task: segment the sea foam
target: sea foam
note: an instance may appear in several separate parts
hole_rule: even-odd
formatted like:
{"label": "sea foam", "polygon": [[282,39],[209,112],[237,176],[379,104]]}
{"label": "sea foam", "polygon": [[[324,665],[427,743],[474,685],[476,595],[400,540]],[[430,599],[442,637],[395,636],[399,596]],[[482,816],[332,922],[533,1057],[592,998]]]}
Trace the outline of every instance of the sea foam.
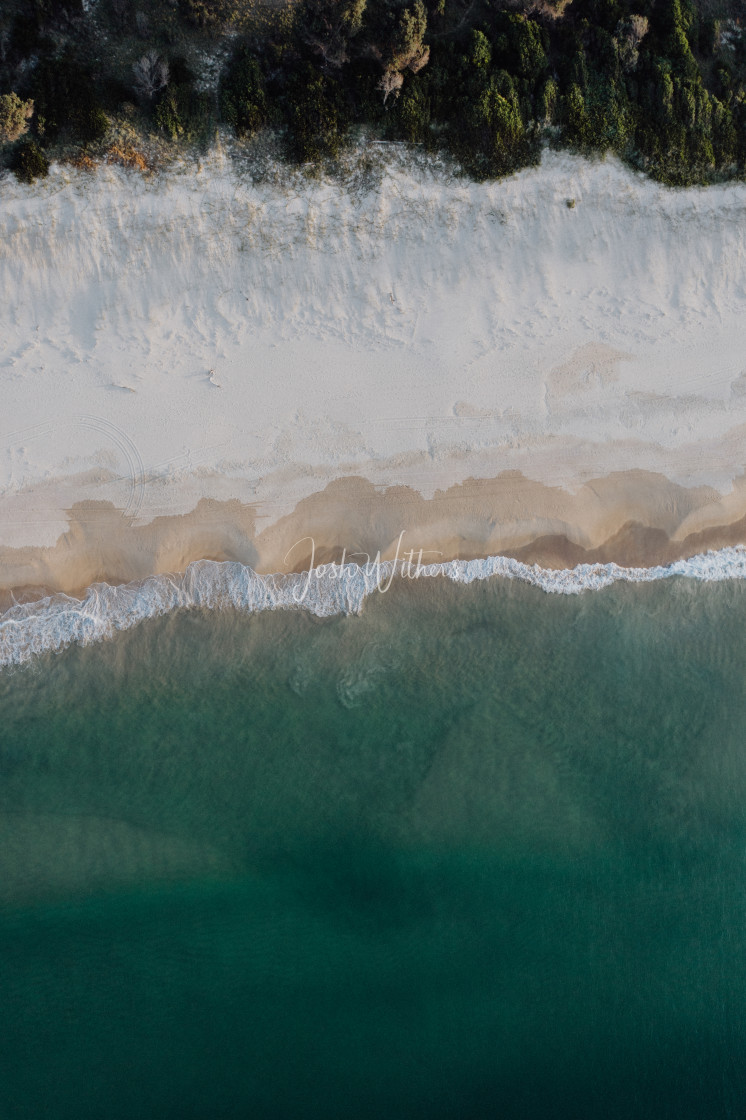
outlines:
{"label": "sea foam", "polygon": [[306,610],[320,617],[359,612],[370,593],[387,591],[394,579],[446,578],[461,584],[498,577],[525,582],[550,593],[567,595],[606,588],[617,582],[644,583],[678,576],[708,582],[746,578],[746,546],[740,545],[702,554],[661,567],[623,567],[616,564],[583,564],[571,569],[554,570],[529,565],[504,556],[427,565],[390,561],[324,565],[305,573],[259,575],[250,567],[235,562],[195,561],[181,575],[155,575],[144,580],[116,586],[103,583],[92,585],[81,600],[62,593],[29,603],[15,604],[0,618],[0,667],[19,665],[44,652],[57,651],[74,642],[87,644],[113,636],[116,631],[129,629],[141,621],[181,609],[196,608],[211,609],[232,608],[249,613],[279,609]]}

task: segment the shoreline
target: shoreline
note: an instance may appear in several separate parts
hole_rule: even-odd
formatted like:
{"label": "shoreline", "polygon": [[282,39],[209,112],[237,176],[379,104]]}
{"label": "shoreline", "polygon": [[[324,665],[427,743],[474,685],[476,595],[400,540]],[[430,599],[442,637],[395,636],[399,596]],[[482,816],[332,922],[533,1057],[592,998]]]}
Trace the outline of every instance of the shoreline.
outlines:
{"label": "shoreline", "polygon": [[279,610],[302,611],[321,618],[360,613],[370,596],[395,590],[395,595],[436,580],[462,585],[496,580],[526,584],[545,593],[572,596],[607,589],[618,583],[649,584],[676,577],[702,583],[746,582],[746,546],[742,544],[652,568],[622,567],[616,564],[584,564],[572,569],[546,569],[502,556],[424,565],[417,559],[374,560],[364,564],[331,562],[301,573],[259,575],[250,567],[235,562],[193,561],[183,573],[165,574],[117,586],[97,582],[79,599],[62,593],[27,602],[13,602],[0,616],[0,669],[22,665],[45,653],[56,653],[75,643],[84,646],[111,638],[142,623],[186,609],[217,610],[233,609],[247,615]]}
{"label": "shoreline", "polygon": [[80,598],[94,584],[123,585],[183,571],[198,561],[236,562],[263,576],[305,573],[319,565],[400,561],[424,565],[502,557],[556,572],[584,565],[613,564],[626,568],[653,568],[746,543],[746,483],[735,486],[730,495],[720,495],[709,487],[684,488],[650,472],[632,471],[589,481],[573,493],[530,480],[513,471],[493,479],[470,479],[426,498],[409,486],[379,488],[363,478],[341,478],[297,504],[296,509],[268,525],[260,507],[231,500],[202,499],[190,513],[161,516],[142,524],[107,502],[82,502],[67,511],[68,527],[53,546],[0,547],[0,611],[15,601],[28,602],[61,592]]}

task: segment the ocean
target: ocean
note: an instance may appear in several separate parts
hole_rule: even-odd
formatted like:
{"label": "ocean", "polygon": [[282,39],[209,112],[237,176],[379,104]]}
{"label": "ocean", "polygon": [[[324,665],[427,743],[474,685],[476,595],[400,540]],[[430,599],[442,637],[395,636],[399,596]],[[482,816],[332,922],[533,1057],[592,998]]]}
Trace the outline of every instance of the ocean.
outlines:
{"label": "ocean", "polygon": [[[273,1118],[424,1120],[741,1117],[746,1094],[746,580],[700,581],[688,573],[648,582],[617,582],[568,596],[497,575],[466,584],[443,578],[392,581],[386,594],[369,593],[359,613],[321,615],[305,610],[209,609],[200,595],[175,608],[97,641],[39,653],[0,671],[0,1116],[53,1120]],[[53,649],[71,636],[57,618]]]}

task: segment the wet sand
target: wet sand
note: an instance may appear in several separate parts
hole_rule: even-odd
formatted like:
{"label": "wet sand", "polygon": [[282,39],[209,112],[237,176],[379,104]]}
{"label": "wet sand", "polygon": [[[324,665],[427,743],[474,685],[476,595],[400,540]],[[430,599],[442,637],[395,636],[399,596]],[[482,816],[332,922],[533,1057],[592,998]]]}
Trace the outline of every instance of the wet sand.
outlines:
{"label": "wet sand", "polygon": [[299,502],[293,512],[264,527],[262,507],[234,501],[201,500],[190,514],[158,517],[143,525],[108,502],[80,502],[67,511],[68,528],[52,547],[0,548],[0,607],[15,598],[26,601],[57,591],[79,595],[95,581],[119,584],[169,572],[182,572],[192,560],[236,560],[262,574],[297,572],[330,562],[405,559],[430,563],[503,555],[548,568],[563,569],[586,563],[609,563],[638,567],[668,564],[709,550],[746,542],[746,487],[738,485],[725,497],[709,486],[685,488],[651,472],[633,471],[593,480],[573,492],[529,480],[516,471],[491,479],[469,479],[426,498],[409,486],[377,487],[363,478],[340,479]]}

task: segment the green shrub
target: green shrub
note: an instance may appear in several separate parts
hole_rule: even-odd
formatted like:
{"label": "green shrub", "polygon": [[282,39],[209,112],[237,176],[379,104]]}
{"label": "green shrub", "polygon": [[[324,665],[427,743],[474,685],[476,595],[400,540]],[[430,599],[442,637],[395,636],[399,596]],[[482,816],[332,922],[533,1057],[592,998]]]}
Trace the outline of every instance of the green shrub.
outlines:
{"label": "green shrub", "polygon": [[170,140],[175,141],[182,138],[185,131],[176,88],[167,88],[155,107],[154,116],[156,127],[167,135]]}
{"label": "green shrub", "polygon": [[154,120],[157,127],[174,142],[179,140],[189,142],[196,140],[205,135],[210,118],[209,99],[206,94],[196,92],[189,86],[170,86],[164,91],[157,104],[154,113]]}
{"label": "green shrub", "polygon": [[15,142],[28,131],[29,125],[34,109],[33,101],[22,101],[14,91],[0,96],[0,145]]}
{"label": "green shrub", "polygon": [[264,80],[257,58],[246,48],[241,48],[230,61],[222,77],[219,94],[220,119],[233,126],[238,136],[253,134],[264,126],[268,120],[267,98]]}
{"label": "green shrub", "polygon": [[49,169],[49,161],[44,153],[33,140],[26,140],[14,151],[11,167],[18,180],[27,183],[31,183],[37,178],[42,178],[47,176]]}
{"label": "green shrub", "polygon": [[179,0],[179,8],[184,20],[192,26],[204,29],[217,26],[226,21],[232,10],[231,5],[225,0]]}
{"label": "green shrub", "polygon": [[411,143],[425,143],[430,137],[430,103],[426,91],[425,82],[413,81],[406,87],[399,100],[396,108],[398,132],[401,137]]}
{"label": "green shrub", "polygon": [[537,110],[536,115],[539,122],[543,124],[553,124],[557,115],[559,102],[559,93],[556,81],[552,78],[548,78],[541,88],[537,102]]}
{"label": "green shrub", "polygon": [[563,106],[564,122],[563,136],[566,142],[581,149],[589,147],[591,143],[592,129],[590,117],[581,88],[577,83],[573,83],[565,95]]}
{"label": "green shrub", "polygon": [[515,72],[518,76],[534,79],[540,77],[547,67],[547,58],[542,39],[541,29],[537,23],[533,20],[521,15],[509,15],[510,28],[509,37],[511,49],[515,62]]}
{"label": "green shrub", "polygon": [[714,156],[715,164],[719,167],[726,167],[736,163],[738,156],[738,135],[731,111],[713,96],[712,128]]}
{"label": "green shrub", "polygon": [[452,123],[450,131],[451,146],[468,172],[480,179],[506,175],[535,161],[537,150],[535,139],[524,124],[514,83],[507,71],[502,71],[490,76],[479,95],[465,105],[464,115]]}
{"label": "green shrub", "polygon": [[109,121],[99,102],[94,83],[90,71],[68,55],[58,59],[46,58],[40,61],[34,72],[31,88],[36,110],[35,129],[37,136],[46,143],[55,140],[62,131],[69,133],[71,138],[83,144],[94,142],[104,138],[109,126]]}
{"label": "green shrub", "polygon": [[96,104],[82,108],[78,113],[72,115],[71,120],[78,139],[84,144],[93,143],[103,139],[108,132],[110,123],[106,113]]}
{"label": "green shrub", "polygon": [[474,30],[471,34],[468,52],[465,58],[467,66],[476,68],[479,71],[487,70],[490,66],[492,62],[492,47],[486,35],[481,30]]}
{"label": "green shrub", "polygon": [[605,75],[591,74],[585,96],[576,85],[571,87],[565,101],[565,120],[564,139],[581,150],[606,152],[610,150],[622,154],[628,147],[634,134],[634,117],[623,86],[611,80]]}
{"label": "green shrub", "polygon": [[308,63],[299,66],[285,92],[284,103],[287,132],[287,148],[290,158],[298,162],[315,162],[338,156],[348,124],[339,85]]}

